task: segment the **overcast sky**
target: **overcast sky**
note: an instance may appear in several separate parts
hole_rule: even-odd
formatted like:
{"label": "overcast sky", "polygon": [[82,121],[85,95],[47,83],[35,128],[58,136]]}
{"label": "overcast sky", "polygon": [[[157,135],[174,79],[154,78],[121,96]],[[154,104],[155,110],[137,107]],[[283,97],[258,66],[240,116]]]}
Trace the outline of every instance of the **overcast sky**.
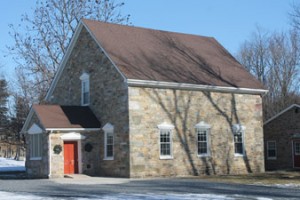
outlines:
{"label": "overcast sky", "polygon": [[[131,21],[134,26],[193,34],[214,37],[230,52],[235,55],[241,43],[248,39],[253,31],[259,26],[271,32],[285,30],[289,29],[289,18],[288,14],[291,10],[291,5],[300,1],[294,0],[124,0],[125,4],[121,13],[131,15]],[[0,64],[2,73],[7,76],[12,76],[11,72],[16,65],[9,57],[3,57],[8,54],[5,45],[12,45],[12,40],[7,33],[9,32],[8,23],[16,24],[20,22],[21,15],[25,13],[32,13],[35,4],[35,0],[1,0],[0,9]]]}

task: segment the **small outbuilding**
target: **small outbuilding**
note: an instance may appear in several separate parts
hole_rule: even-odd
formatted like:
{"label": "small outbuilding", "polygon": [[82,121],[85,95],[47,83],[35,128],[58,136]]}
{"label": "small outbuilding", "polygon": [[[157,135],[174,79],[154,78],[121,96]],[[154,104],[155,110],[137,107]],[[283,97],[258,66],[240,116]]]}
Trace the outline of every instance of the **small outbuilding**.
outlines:
{"label": "small outbuilding", "polygon": [[265,155],[265,162],[266,170],[294,169],[300,169],[300,105],[293,104],[265,122],[264,125],[264,133]]}

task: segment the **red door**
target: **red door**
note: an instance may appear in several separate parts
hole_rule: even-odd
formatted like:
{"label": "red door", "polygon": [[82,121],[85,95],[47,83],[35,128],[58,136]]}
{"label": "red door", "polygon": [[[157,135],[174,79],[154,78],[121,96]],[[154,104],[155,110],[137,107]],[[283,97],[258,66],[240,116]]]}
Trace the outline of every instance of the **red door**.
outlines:
{"label": "red door", "polygon": [[293,141],[293,151],[294,167],[296,168],[300,168],[300,142],[299,140],[297,141]]}
{"label": "red door", "polygon": [[67,174],[71,174],[78,173],[78,155],[77,142],[73,141],[65,141],[64,144],[64,173]]}

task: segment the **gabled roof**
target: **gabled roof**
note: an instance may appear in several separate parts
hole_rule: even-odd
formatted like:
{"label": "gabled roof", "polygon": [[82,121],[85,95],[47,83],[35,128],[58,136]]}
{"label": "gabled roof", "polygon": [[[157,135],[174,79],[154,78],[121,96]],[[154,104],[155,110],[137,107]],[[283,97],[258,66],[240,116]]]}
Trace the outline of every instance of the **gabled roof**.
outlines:
{"label": "gabled roof", "polygon": [[[259,94],[267,92],[261,83],[253,76],[224,48],[212,37],[206,37],[195,35],[156,30],[101,22],[92,20],[83,19],[79,24],[52,84],[47,94],[47,99],[49,100],[72,50],[82,29],[85,28],[96,42],[100,48],[112,63],[115,68],[121,75],[128,84],[140,86],[146,85],[154,87],[167,87],[189,89],[207,89],[211,90],[222,89],[219,91],[252,93]],[[225,90],[229,88],[232,90]]]}
{"label": "gabled roof", "polygon": [[215,86],[235,87],[242,88],[263,89],[262,85],[259,81],[246,71],[244,67],[237,62],[234,57],[213,38],[194,35],[155,30],[100,22],[91,20],[83,20],[83,22],[90,32],[107,53],[111,59],[124,75],[128,79],[148,80],[157,81],[196,84]]}
{"label": "gabled roof", "polygon": [[300,108],[300,105],[296,104],[292,104],[292,105],[283,110],[274,116],[269,119],[265,122],[264,121],[264,125],[265,125],[270,122],[277,118],[286,112],[296,107],[299,108]]}
{"label": "gabled roof", "polygon": [[28,126],[28,122],[32,117],[33,113],[35,113],[44,129],[47,130],[81,130],[100,129],[101,125],[100,123],[89,107],[85,106],[71,106],[49,105],[33,105],[29,115],[28,116],[21,132],[21,133],[25,133],[26,126]]}

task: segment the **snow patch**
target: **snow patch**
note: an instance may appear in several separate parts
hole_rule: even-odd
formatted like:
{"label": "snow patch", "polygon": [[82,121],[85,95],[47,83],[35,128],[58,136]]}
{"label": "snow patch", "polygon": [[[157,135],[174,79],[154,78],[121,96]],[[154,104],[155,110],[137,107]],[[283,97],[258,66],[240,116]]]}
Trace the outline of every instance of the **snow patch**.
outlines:
{"label": "snow patch", "polygon": [[103,196],[97,195],[93,195],[85,197],[70,197],[66,196],[65,198],[61,196],[57,197],[49,197],[34,195],[27,193],[21,193],[1,192],[0,190],[0,200],[7,200],[8,197],[13,197],[14,200],[51,200],[66,199],[85,200],[89,199],[108,200],[159,200],[163,199],[174,200],[196,200],[194,199],[201,200],[232,200],[235,198],[230,198],[223,195],[205,194],[123,194],[101,195]]}
{"label": "snow patch", "polygon": [[296,184],[290,183],[288,184],[275,184],[274,186],[281,188],[300,188],[300,184]]}
{"label": "snow patch", "polygon": [[[225,195],[207,194],[194,194],[190,193],[184,194],[176,194],[172,193],[160,194],[148,193],[150,194],[130,194],[122,193],[118,194],[96,195],[91,195],[83,197],[77,196],[65,196],[59,195],[59,197],[55,197],[55,195],[51,197],[47,196],[43,196],[35,195],[27,193],[16,193],[0,191],[0,200],[6,200],[10,197],[13,197],[14,200],[62,200],[66,199],[81,200],[95,199],[100,200],[163,200],[167,200],[165,199],[172,200],[227,200],[244,199],[249,198],[248,196],[234,195],[230,197]],[[257,200],[271,200],[273,199],[261,197],[253,197],[250,199]]]}
{"label": "snow patch", "polygon": [[6,158],[0,157],[0,171],[4,172],[7,171],[25,171],[25,161],[18,161],[11,158]]}

